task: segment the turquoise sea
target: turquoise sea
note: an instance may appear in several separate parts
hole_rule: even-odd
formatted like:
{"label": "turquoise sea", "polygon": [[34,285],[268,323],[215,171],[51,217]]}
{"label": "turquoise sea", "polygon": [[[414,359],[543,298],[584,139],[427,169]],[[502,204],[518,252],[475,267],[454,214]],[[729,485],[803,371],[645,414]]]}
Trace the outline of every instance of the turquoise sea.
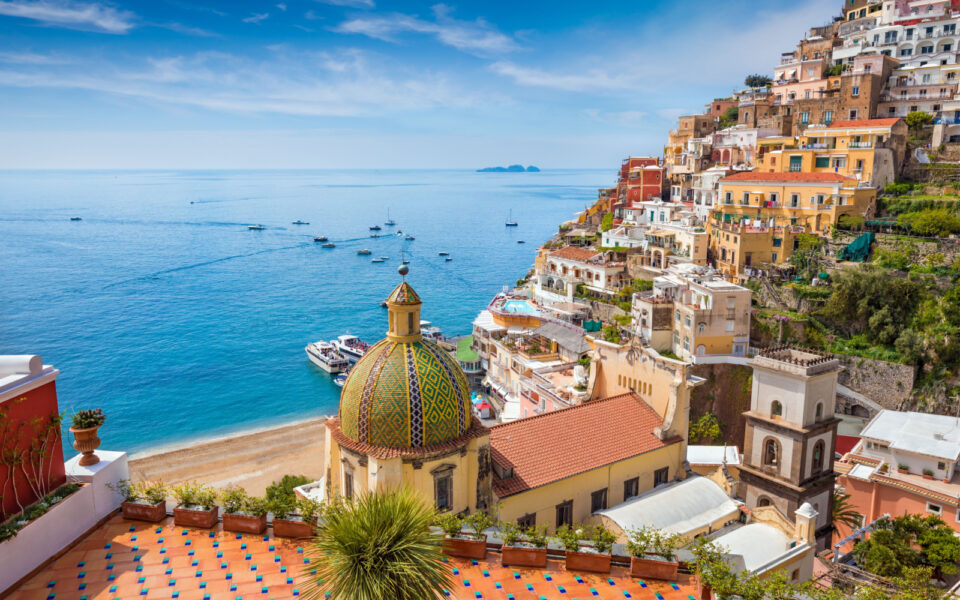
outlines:
{"label": "turquoise sea", "polygon": [[[411,259],[409,280],[424,300],[424,316],[450,335],[469,333],[473,318],[502,287],[513,283],[531,267],[538,246],[564,222],[595,200],[597,188],[612,184],[613,171],[558,170],[519,174],[479,174],[468,171],[10,171],[0,172],[0,354],[36,354],[62,371],[57,382],[61,412],[102,407],[109,417],[100,433],[104,448],[131,451],[336,412],[339,391],[329,376],[306,361],[305,344],[350,332],[372,342],[384,336],[386,315],[379,303],[399,281],[396,271],[403,248]],[[417,238],[409,243],[394,235],[371,240],[367,227],[386,221],[388,207],[397,227]],[[390,259],[381,265],[355,253],[363,247]],[[335,249],[323,249],[311,239],[321,233],[337,244]],[[509,210],[520,227],[504,227]],[[265,231],[247,231],[247,224],[264,224]],[[440,251],[448,251],[453,260],[445,263]],[[300,218],[311,225],[291,225]]]}

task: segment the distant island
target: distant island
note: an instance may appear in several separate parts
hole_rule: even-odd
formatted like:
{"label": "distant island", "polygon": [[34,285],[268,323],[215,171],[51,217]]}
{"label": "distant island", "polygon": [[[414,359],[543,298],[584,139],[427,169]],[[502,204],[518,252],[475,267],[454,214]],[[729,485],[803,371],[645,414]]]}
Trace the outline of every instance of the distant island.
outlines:
{"label": "distant island", "polygon": [[525,168],[523,165],[516,164],[505,167],[500,166],[478,169],[477,172],[482,173],[504,173],[508,172],[512,173],[535,172],[540,172],[539,168],[532,165]]}

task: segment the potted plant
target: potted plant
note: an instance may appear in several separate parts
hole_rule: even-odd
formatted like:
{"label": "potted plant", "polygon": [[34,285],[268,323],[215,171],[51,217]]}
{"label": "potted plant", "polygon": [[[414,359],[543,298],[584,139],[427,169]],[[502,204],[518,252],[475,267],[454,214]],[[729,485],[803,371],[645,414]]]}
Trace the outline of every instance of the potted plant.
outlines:
{"label": "potted plant", "polygon": [[322,504],[315,500],[304,498],[297,498],[293,499],[287,498],[275,498],[269,502],[270,511],[274,514],[273,525],[274,535],[278,537],[291,538],[306,538],[314,536],[314,530],[322,509]]}
{"label": "potted plant", "polygon": [[584,546],[579,542],[588,538],[583,529],[576,526],[565,525],[557,530],[557,535],[565,549],[565,562],[567,570],[573,570],[603,573],[609,573],[611,561],[610,550],[616,537],[602,525],[597,526],[589,537],[593,542],[592,546]]}
{"label": "potted plant", "polygon": [[77,412],[72,417],[72,424],[69,430],[74,436],[73,448],[83,453],[79,460],[79,466],[90,466],[98,463],[100,459],[96,456],[95,451],[100,446],[100,440],[97,435],[98,429],[105,421],[106,417],[101,409],[86,409]]}
{"label": "potted plant", "polygon": [[886,463],[882,463],[879,468],[880,473],[887,473],[889,469],[889,465]]}
{"label": "potted plant", "polygon": [[216,504],[217,493],[208,486],[189,481],[183,483],[172,488],[172,493],[178,505],[174,509],[174,522],[177,526],[209,529],[216,525],[219,515],[219,510]]}
{"label": "potted plant", "polygon": [[[442,548],[444,553],[451,556],[481,560],[486,557],[486,534],[482,531],[492,525],[492,519],[483,512],[478,511],[466,519],[456,514],[449,513],[438,516],[437,525],[444,531],[444,537],[442,541]],[[473,531],[464,533],[463,526],[466,522]]]}
{"label": "potted plant", "polygon": [[538,530],[534,526],[522,531],[515,523],[500,523],[500,531],[503,537],[502,556],[502,565],[507,566],[513,566],[545,568],[547,559],[546,542],[546,527]]}
{"label": "potted plant", "polygon": [[674,554],[684,541],[683,537],[676,534],[669,535],[659,530],[650,528],[634,529],[629,534],[627,548],[631,555],[631,577],[676,581],[679,564]]}
{"label": "potted plant", "polygon": [[156,523],[162,520],[167,516],[166,507],[166,497],[168,493],[168,487],[162,482],[138,482],[132,483],[128,480],[121,480],[116,485],[111,487],[124,496],[124,500],[121,504],[122,514],[125,519],[152,522]]}
{"label": "potted plant", "polygon": [[909,472],[909,466],[904,464],[899,464],[898,467],[898,473],[904,474],[908,474]]}
{"label": "potted plant", "polygon": [[266,503],[263,499],[253,497],[247,494],[244,489],[238,486],[230,486],[221,491],[219,496],[223,509],[223,530],[240,533],[261,534],[266,528],[266,516],[268,511]]}
{"label": "potted plant", "polygon": [[922,478],[932,480],[933,478],[934,473],[932,470],[928,469],[923,469],[922,472]]}

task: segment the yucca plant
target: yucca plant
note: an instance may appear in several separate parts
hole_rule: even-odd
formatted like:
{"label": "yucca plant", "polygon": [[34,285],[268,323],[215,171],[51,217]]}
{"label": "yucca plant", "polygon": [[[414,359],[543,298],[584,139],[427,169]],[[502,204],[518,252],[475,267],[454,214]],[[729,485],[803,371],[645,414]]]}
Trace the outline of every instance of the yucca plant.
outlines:
{"label": "yucca plant", "polygon": [[406,488],[367,494],[329,508],[307,553],[311,560],[301,575],[310,581],[304,587],[304,597],[310,600],[323,598],[326,591],[334,600],[421,600],[443,597],[443,590],[452,588],[452,576],[449,568],[443,561],[441,550],[441,535],[430,528],[434,518],[434,508],[425,505],[418,495]]}

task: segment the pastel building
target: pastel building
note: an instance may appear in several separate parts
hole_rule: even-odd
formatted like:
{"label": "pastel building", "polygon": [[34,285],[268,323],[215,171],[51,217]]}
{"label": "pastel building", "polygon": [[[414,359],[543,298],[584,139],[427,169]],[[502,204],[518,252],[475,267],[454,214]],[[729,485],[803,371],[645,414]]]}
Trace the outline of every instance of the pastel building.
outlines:
{"label": "pastel building", "polygon": [[534,291],[536,300],[546,302],[571,302],[579,285],[595,293],[611,295],[619,291],[626,276],[624,261],[615,259],[612,252],[599,252],[593,249],[567,246],[547,253],[543,265],[536,271]]}

